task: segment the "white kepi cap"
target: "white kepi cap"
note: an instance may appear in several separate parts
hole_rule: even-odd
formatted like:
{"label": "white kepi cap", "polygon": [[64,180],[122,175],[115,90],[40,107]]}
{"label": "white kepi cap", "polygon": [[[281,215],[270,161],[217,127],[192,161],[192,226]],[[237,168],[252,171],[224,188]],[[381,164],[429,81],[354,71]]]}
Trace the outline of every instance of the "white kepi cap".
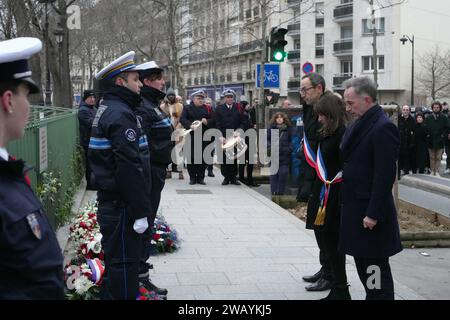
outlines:
{"label": "white kepi cap", "polygon": [[104,68],[94,76],[98,80],[111,79],[123,72],[138,71],[135,70],[136,66],[134,61],[135,53],[134,51],[130,51],[117,59]]}
{"label": "white kepi cap", "polygon": [[31,93],[38,93],[39,89],[35,82],[31,78],[32,72],[28,65],[28,59],[33,55],[41,51],[42,49],[42,43],[38,38],[23,37],[0,42],[0,82],[11,81],[23,81],[28,85]]}

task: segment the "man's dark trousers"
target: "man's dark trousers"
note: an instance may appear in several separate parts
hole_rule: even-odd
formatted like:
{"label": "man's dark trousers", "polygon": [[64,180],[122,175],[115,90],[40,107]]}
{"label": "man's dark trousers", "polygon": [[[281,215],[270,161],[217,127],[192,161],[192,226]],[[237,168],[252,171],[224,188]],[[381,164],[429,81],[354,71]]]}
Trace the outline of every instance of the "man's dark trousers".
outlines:
{"label": "man's dark trousers", "polygon": [[[366,291],[366,300],[394,300],[394,285],[391,271],[389,263],[389,258],[370,258],[354,257],[355,262],[360,280],[363,284]],[[374,272],[373,267],[378,267],[380,271],[380,284],[379,288],[372,288],[367,287],[376,283],[368,277],[376,277],[376,272]]]}

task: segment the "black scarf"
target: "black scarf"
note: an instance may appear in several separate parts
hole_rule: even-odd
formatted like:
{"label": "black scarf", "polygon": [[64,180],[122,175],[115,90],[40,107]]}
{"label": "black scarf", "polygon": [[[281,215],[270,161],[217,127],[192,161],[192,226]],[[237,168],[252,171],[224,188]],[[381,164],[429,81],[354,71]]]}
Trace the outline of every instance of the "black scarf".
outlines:
{"label": "black scarf", "polygon": [[157,106],[159,106],[160,102],[166,97],[165,93],[159,90],[152,87],[144,86],[141,90],[141,96]]}

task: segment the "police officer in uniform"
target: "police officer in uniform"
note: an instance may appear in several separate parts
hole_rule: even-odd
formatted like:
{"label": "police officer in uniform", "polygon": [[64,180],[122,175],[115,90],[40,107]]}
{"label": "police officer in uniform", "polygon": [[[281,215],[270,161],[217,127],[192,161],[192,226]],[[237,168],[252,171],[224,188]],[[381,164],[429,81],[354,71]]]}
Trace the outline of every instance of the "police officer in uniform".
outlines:
{"label": "police officer in uniform", "polygon": [[[204,99],[206,95],[203,90],[198,90],[191,95],[191,103],[183,108],[180,122],[184,127],[186,129],[194,129],[190,134],[190,150],[191,152],[187,167],[190,178],[190,185],[200,184],[201,185],[207,185],[204,181],[205,176],[206,164],[203,156],[203,152],[208,145],[208,141],[194,142],[197,136],[203,138],[203,133],[208,129],[214,127],[214,120],[212,116],[212,111],[208,109],[204,103]],[[201,121],[201,126],[195,129],[193,125],[194,121]],[[195,156],[196,151],[201,151],[201,155]],[[201,145],[201,149],[196,150],[196,145]],[[196,130],[201,131],[201,135],[196,134]]]}
{"label": "police officer in uniform", "polygon": [[0,300],[25,300],[64,299],[63,266],[63,258],[56,238],[41,204],[31,189],[26,173],[28,169],[22,160],[16,160],[10,156],[5,148],[8,142],[22,138],[29,114],[30,108],[27,96],[39,92],[38,88],[30,77],[32,73],[28,67],[28,58],[42,49],[42,44],[40,40],[35,38],[19,38],[11,40],[0,42],[0,200]]}
{"label": "police officer in uniform", "polygon": [[[151,169],[151,192],[150,196],[152,209],[148,225],[153,226],[154,220],[157,214],[161,198],[161,194],[165,184],[165,179],[168,165],[172,163],[171,154],[174,144],[172,140],[172,134],[174,130],[170,119],[164,111],[160,109],[161,102],[165,97],[163,90],[165,83],[163,76],[163,70],[153,61],[139,65],[136,69],[139,73],[142,84],[141,95],[143,103],[140,107],[136,109],[136,113],[142,124],[144,132],[148,139],[149,144]],[[141,258],[141,263],[139,275],[139,279],[141,286],[160,295],[164,296],[168,293],[167,289],[159,288],[150,281],[149,276],[149,270],[150,266],[148,262],[150,251],[152,236],[151,227],[143,234],[143,254]]]}
{"label": "police officer in uniform", "polygon": [[[245,129],[245,124],[246,122],[244,114],[239,104],[234,102],[235,96],[235,92],[230,89],[226,89],[222,94],[224,97],[225,103],[216,108],[216,121],[217,129],[221,131],[223,136],[226,137],[227,129],[232,131],[239,129]],[[238,171],[236,159],[232,164],[227,163],[231,160],[227,159],[225,153],[223,153],[223,163],[221,167],[221,172],[224,178],[222,185],[234,184],[235,185],[240,185],[236,178]],[[221,138],[222,142],[225,142],[224,138]]]}
{"label": "police officer in uniform", "polygon": [[86,190],[93,190],[91,175],[91,169],[87,160],[87,156],[90,138],[91,134],[92,124],[95,117],[97,111],[96,104],[95,92],[92,90],[86,90],[83,95],[83,99],[80,105],[78,113],[79,128],[80,140],[80,146],[83,148],[85,156],[85,173],[87,185]]}
{"label": "police officer in uniform", "polygon": [[150,199],[150,164],[147,137],[143,134],[141,125],[135,114],[136,108],[141,104],[140,92],[142,85],[139,79],[139,73],[135,70],[134,57],[135,53],[132,51],[119,58],[103,69],[96,75],[96,79],[111,82],[110,88],[106,91],[93,123],[88,156],[94,177],[95,186],[98,191],[98,220],[103,238],[102,243],[105,254],[105,280],[102,286],[102,299],[133,300],[138,297],[139,287],[138,275],[142,246],[142,234],[148,229],[152,210]]}

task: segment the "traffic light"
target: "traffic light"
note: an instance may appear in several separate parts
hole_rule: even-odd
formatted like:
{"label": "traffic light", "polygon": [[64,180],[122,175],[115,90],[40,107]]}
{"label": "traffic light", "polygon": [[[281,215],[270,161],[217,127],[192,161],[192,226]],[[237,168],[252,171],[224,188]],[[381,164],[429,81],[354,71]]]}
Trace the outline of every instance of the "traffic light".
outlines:
{"label": "traffic light", "polygon": [[279,62],[283,62],[287,56],[287,52],[284,49],[288,42],[285,40],[285,36],[288,30],[284,28],[275,27],[271,29],[270,37],[270,41],[269,45],[270,49],[270,61]]}

